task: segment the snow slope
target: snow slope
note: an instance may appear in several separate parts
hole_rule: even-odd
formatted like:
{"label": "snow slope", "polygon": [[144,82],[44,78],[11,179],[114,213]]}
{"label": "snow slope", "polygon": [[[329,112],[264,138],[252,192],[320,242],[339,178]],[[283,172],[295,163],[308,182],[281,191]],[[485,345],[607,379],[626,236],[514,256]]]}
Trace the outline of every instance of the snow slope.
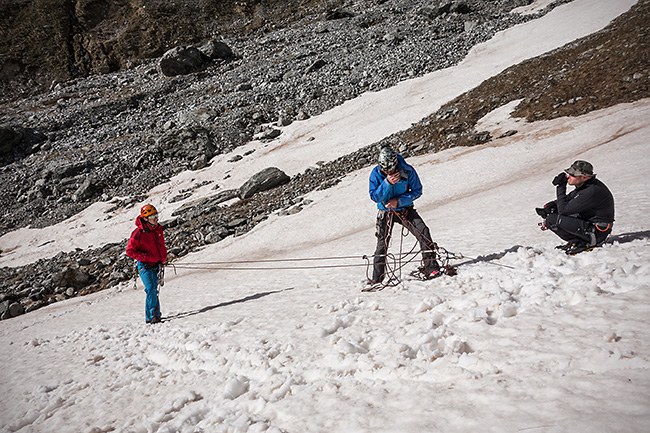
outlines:
{"label": "snow slope", "polygon": [[[650,268],[649,213],[650,99],[574,117],[525,124],[509,118],[511,103],[483,118],[481,128],[491,131],[517,129],[519,134],[472,148],[456,149],[409,159],[421,175],[425,190],[416,205],[439,245],[469,257],[509,251],[501,258],[490,261],[463,259],[457,276],[427,282],[409,281],[373,294],[359,292],[366,273],[361,256],[373,251],[375,209],[367,195],[368,169],[347,176],[337,187],[311,194],[312,204],[296,215],[270,218],[242,237],[229,238],[182,259],[176,272],[169,267],[160,302],[167,322],[154,326],[144,325],[142,285],[135,291],[132,283],[81,298],[73,299],[0,323],[0,431],[51,432],[527,432],[645,432],[650,422],[650,302]],[[618,210],[612,245],[570,258],[552,247],[560,242],[552,233],[539,231],[534,208],[553,198],[552,177],[578,158],[592,161],[599,177],[613,190]],[[578,0],[552,12],[559,21],[537,21],[526,24],[553,34],[562,23],[573,20],[579,28],[585,15],[600,10],[602,26],[629,7],[629,3]],[[224,270],[208,262],[350,256],[325,262],[297,261],[232,265],[262,267],[266,270]],[[324,113],[303,136],[316,135],[324,118],[335,122],[335,113]],[[318,146],[301,148],[307,162],[322,159]],[[70,231],[71,224],[51,228],[47,235],[59,238]],[[276,269],[317,264],[351,265],[321,269]],[[103,226],[87,216],[82,216],[90,234]],[[30,251],[15,251],[14,263],[31,259]],[[435,89],[441,75],[432,74],[425,83]],[[283,148],[301,147],[300,139],[283,141]],[[362,125],[369,110],[352,111]],[[263,152],[254,153],[261,166],[269,162]],[[393,249],[399,250],[399,229],[395,228]],[[508,31],[494,38],[508,45]],[[418,101],[415,88],[402,97]],[[388,120],[393,108],[383,103],[384,114]],[[414,237],[407,236],[403,244],[410,249]],[[463,82],[462,64],[454,76]],[[394,102],[393,90],[382,94]],[[540,43],[537,35],[527,45]],[[160,188],[152,196],[167,194]],[[340,128],[342,143],[347,130]]]}

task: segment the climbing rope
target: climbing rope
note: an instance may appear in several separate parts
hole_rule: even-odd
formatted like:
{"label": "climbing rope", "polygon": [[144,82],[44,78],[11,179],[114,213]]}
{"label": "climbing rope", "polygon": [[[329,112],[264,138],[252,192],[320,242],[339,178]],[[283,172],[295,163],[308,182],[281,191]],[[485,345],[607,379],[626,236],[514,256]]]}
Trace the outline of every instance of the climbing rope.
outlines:
{"label": "climbing rope", "polygon": [[304,258],[270,259],[260,260],[223,261],[215,262],[198,262],[170,263],[169,265],[176,269],[217,270],[294,270],[317,269],[338,268],[368,266],[364,263],[350,264],[342,264],[303,266],[268,266],[258,267],[252,266],[238,267],[229,265],[244,264],[255,264],[280,262],[322,261],[333,260],[356,259],[355,260],[368,258],[367,255],[357,255],[353,256],[318,257]]}
{"label": "climbing rope", "polygon": [[[417,271],[411,274],[423,280],[427,278],[424,272],[429,262],[436,261],[440,266],[441,271],[449,275],[456,275],[456,268],[450,265],[450,260],[463,258],[462,254],[453,253],[439,246],[434,242],[406,218],[406,211],[397,212],[395,211],[388,211],[384,229],[387,234],[384,238],[385,243],[384,250],[388,252],[392,238],[391,233],[393,225],[394,217],[397,216],[402,227],[399,250],[401,252],[397,255],[386,253],[384,263],[376,263],[380,265],[385,265],[384,278],[383,282],[375,286],[375,290],[380,290],[386,287],[393,287],[401,283],[402,279],[401,273],[402,269],[411,263],[417,256],[418,252],[422,253],[420,265]],[[410,232],[417,238],[409,252],[403,254],[403,246],[405,237],[407,237]],[[416,251],[420,239],[423,239],[429,249]],[[366,277],[370,281],[370,261],[365,255],[364,257],[367,261]],[[424,256],[430,254],[430,259]]]}
{"label": "climbing rope", "polygon": [[[452,253],[440,247],[426,236],[407,220],[405,216],[397,212],[389,212],[386,221],[386,229],[392,229],[395,215],[399,218],[402,226],[399,249],[399,253],[388,253],[393,236],[387,235],[385,239],[386,254],[380,255],[358,255],[319,257],[275,259],[196,262],[170,263],[176,275],[176,269],[208,270],[247,271],[294,270],[304,270],[337,268],[366,267],[366,277],[370,280],[370,270],[376,257],[381,257],[385,261],[376,263],[378,265],[385,265],[385,273],[387,277],[381,288],[397,286],[402,280],[402,269],[413,262],[419,252],[423,253],[421,260],[420,273],[426,266],[428,261],[436,260],[447,275],[455,275],[455,268],[450,265],[450,260],[464,258],[459,254]],[[358,260],[362,258],[366,263],[340,263],[332,264],[268,266],[269,264],[282,263],[338,261],[349,260]],[[404,252],[404,239],[412,232],[416,237],[416,241],[408,252]],[[430,249],[422,251],[416,251],[418,244],[418,237],[424,238]],[[265,266],[232,266],[235,265],[258,265],[265,264]],[[426,259],[424,253],[430,253],[432,258]]]}

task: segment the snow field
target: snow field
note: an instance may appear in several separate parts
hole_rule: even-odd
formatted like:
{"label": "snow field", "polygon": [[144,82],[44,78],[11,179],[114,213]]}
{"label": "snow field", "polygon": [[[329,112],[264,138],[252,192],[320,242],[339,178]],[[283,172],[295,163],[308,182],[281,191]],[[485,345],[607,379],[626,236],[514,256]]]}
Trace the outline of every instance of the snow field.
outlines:
{"label": "snow field", "polygon": [[[514,103],[488,114],[481,123],[482,130],[517,129],[517,135],[483,145],[409,159],[423,178],[424,194],[415,204],[441,247],[473,257],[508,252],[499,259],[460,265],[458,275],[429,281],[406,280],[399,286],[374,293],[360,293],[365,267],[263,271],[167,270],[161,300],[164,323],[154,326],[144,325],[142,285],[130,283],[82,298],[71,299],[0,323],[0,432],[226,432],[230,433],[285,432],[543,432],[645,432],[650,422],[650,329],[650,245],[648,225],[650,178],[647,174],[650,100],[642,100],[571,118],[529,124],[508,118]],[[294,216],[269,218],[247,234],[211,245],[178,261],[185,264],[219,261],[354,256],[358,258],[330,263],[363,263],[362,254],[373,254],[375,209],[367,196],[368,169],[347,175],[335,188],[308,194],[313,203]],[[571,258],[553,247],[561,242],[551,232],[540,232],[534,208],[553,198],[552,177],[576,159],[587,159],[614,193],[618,213],[611,244]],[[53,236],[64,240],[77,225],[86,224],[75,241],[93,244],[98,232],[105,240],[130,233],[133,215],[110,226],[91,211],[33,238],[39,244]],[[587,12],[611,19],[629,6],[628,2],[575,1],[546,16]],[[12,261],[29,260],[33,252],[16,250]],[[393,251],[399,249],[399,227],[394,228]],[[306,161],[322,160],[320,145]],[[545,19],[549,33],[564,30]],[[404,240],[407,250],[413,241],[412,235]],[[160,188],[152,197],[168,194]],[[495,42],[508,44],[502,35]]]}
{"label": "snow field", "polygon": [[[60,335],[50,340],[35,339],[22,344],[26,356],[42,359],[65,360],[67,365],[49,365],[59,371],[60,379],[42,381],[23,396],[31,409],[1,431],[17,431],[19,427],[43,423],[65,432],[67,419],[75,413],[84,412],[85,428],[77,431],[191,432],[201,428],[210,431],[274,432],[287,425],[307,431],[409,431],[420,423],[397,417],[416,398],[437,411],[451,411],[461,397],[470,411],[481,410],[479,383],[498,383],[507,400],[514,394],[535,404],[525,419],[542,422],[565,401],[594,400],[592,379],[606,380],[596,373],[609,372],[609,396],[602,397],[615,417],[621,377],[639,378],[639,371],[649,369],[648,342],[639,340],[650,306],[640,302],[650,289],[650,240],[608,245],[589,254],[568,257],[556,249],[520,247],[497,262],[510,268],[487,262],[460,266],[458,275],[427,282],[406,281],[395,289],[349,297],[349,291],[326,285],[315,290],[343,291],[341,301],[308,300],[306,295],[293,309],[293,327],[272,316],[296,292],[313,292],[309,285],[214,309],[233,320],[204,324],[183,322],[179,317],[154,328],[143,324],[97,326]],[[440,428],[466,432],[478,428],[459,415],[457,419],[447,413],[438,419]],[[328,404],[340,409],[342,404],[350,409],[349,424],[342,422],[340,414],[329,422]],[[259,302],[259,314],[238,314],[247,302]],[[626,393],[633,389],[641,399],[637,409],[643,415],[643,389],[626,383]],[[105,395],[111,395],[110,409],[118,404],[120,411],[102,410]],[[526,428],[525,421],[512,414],[514,427]],[[355,415],[355,411],[372,413],[372,420]],[[137,395],[137,408],[127,404]],[[573,347],[557,343],[574,340]]]}

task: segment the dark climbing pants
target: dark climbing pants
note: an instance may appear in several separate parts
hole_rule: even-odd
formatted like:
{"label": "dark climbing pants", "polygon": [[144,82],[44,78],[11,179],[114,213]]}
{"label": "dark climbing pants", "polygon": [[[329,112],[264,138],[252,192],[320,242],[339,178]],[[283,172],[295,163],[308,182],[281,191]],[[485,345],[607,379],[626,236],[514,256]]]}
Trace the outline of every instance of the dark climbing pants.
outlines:
{"label": "dark climbing pants", "polygon": [[439,269],[439,265],[435,259],[434,246],[429,229],[417,212],[413,207],[409,207],[399,214],[381,210],[377,213],[376,230],[377,243],[373,261],[373,270],[372,283],[381,282],[385,276],[386,264],[386,254],[391,239],[392,231],[395,221],[405,227],[415,236],[419,243],[425,268],[425,274],[429,274],[433,271]]}
{"label": "dark climbing pants", "polygon": [[594,223],[572,216],[559,215],[555,213],[547,215],[546,222],[546,226],[562,239],[568,242],[573,242],[580,241],[585,242],[592,246],[599,245],[603,243],[611,232],[613,224],[609,223]]}

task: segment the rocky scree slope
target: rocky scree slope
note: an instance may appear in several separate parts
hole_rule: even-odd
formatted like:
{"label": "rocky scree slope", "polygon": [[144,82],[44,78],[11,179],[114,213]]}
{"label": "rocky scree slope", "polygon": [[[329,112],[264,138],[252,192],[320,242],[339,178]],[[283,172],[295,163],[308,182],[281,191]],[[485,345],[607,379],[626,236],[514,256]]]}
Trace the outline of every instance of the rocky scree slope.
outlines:
{"label": "rocky scree slope", "polygon": [[[287,184],[226,207],[219,205],[218,198],[210,199],[198,206],[187,206],[167,222],[166,234],[173,257],[178,257],[206,243],[216,242],[226,235],[243,233],[274,211],[299,211],[303,195],[314,189],[332,187],[343,175],[374,163],[376,147],[385,144],[396,146],[406,156],[436,151],[458,145],[466,146],[489,141],[492,137],[474,132],[474,125],[484,114],[510,101],[523,99],[516,111],[532,120],[576,115],[624,102],[629,102],[648,97],[649,68],[647,56],[649,41],[647,23],[650,16],[650,1],[642,1],[602,31],[543,56],[512,67],[443,107],[436,113],[407,130],[316,169],[311,169],[291,179]],[[4,317],[34,309],[59,299],[100,290],[133,276],[131,261],[123,255],[126,241],[95,250],[63,253],[50,260],[43,260],[18,269],[1,268]]]}
{"label": "rocky scree slope", "polygon": [[160,74],[159,59],[144,62],[133,69],[59,83],[50,91],[25,99],[8,102],[0,106],[0,181],[5,188],[0,198],[0,235],[23,226],[44,227],[69,217],[96,201],[128,196],[135,197],[183,170],[201,168],[215,155],[229,151],[250,140],[271,122],[286,123],[318,114],[366,91],[384,89],[402,80],[453,65],[461,60],[472,46],[491,37],[498,31],[530,18],[508,13],[520,0],[449,2],[433,7],[430,3],[412,0],[376,1],[368,0],[355,3],[346,9],[308,15],[276,31],[233,37],[223,40],[232,50],[234,58],[217,60],[190,74],[170,77]]}
{"label": "rocky scree slope", "polygon": [[36,1],[0,1],[0,101],[5,102],[39,94],[49,89],[53,83],[62,83],[75,79],[129,69],[147,60],[160,57],[164,52],[180,44],[195,44],[214,37],[235,37],[265,33],[285,27],[298,20],[315,16],[342,5],[343,1],[301,0],[252,0],[244,1],[222,0],[146,1],[124,0],[40,0]]}

